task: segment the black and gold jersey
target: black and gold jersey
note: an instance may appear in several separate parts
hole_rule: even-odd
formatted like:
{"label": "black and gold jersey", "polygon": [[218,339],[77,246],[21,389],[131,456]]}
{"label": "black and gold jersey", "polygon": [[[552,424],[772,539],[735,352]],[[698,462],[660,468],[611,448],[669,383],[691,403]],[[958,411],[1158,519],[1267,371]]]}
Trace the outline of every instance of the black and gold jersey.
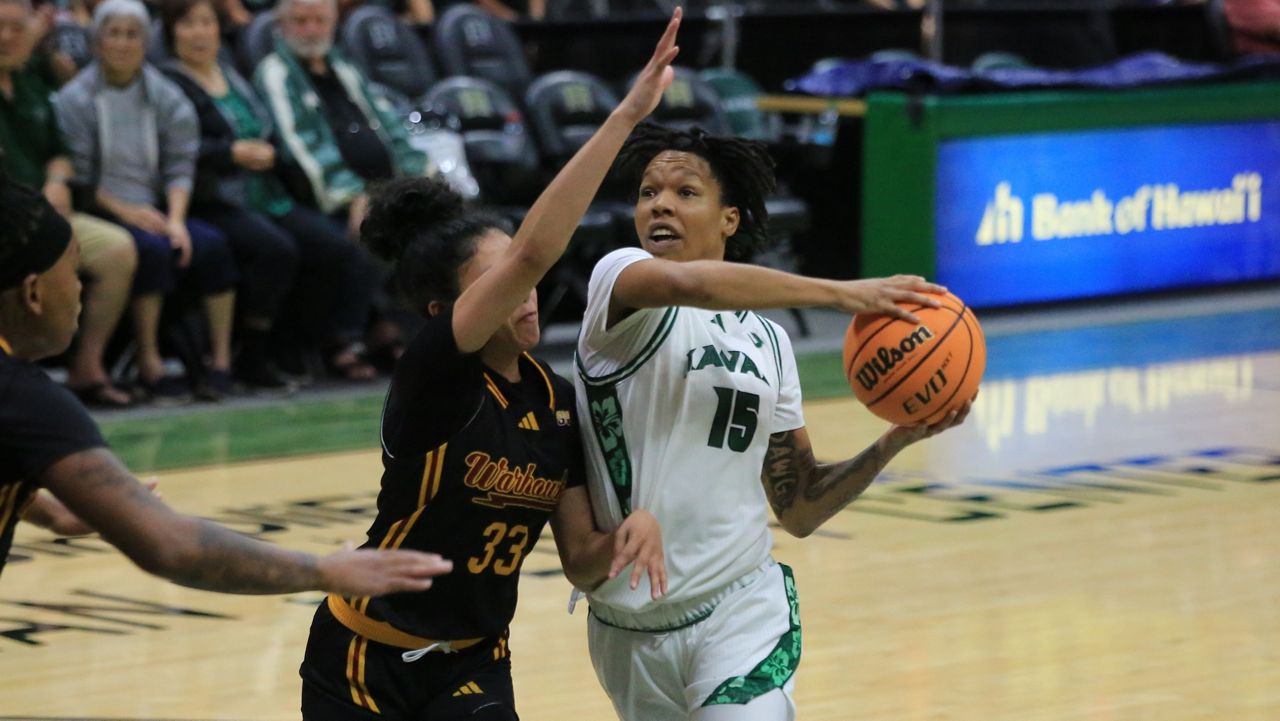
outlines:
{"label": "black and gold jersey", "polygon": [[12,543],[14,529],[24,508],[36,493],[38,480],[51,465],[65,457],[81,451],[106,445],[96,425],[76,398],[67,390],[53,381],[38,367],[27,361],[10,356],[0,348],[0,571],[2,571]]}
{"label": "black and gold jersey", "polygon": [[519,569],[538,539],[564,488],[584,481],[572,386],[527,353],[519,359],[521,381],[512,383],[482,364],[478,354],[460,354],[453,336],[450,313],[431,319],[399,360],[382,418],[383,473],[376,520],[369,530],[366,547],[414,549],[438,553],[454,562],[452,573],[435,579],[429,591],[376,598],[347,598],[344,604],[384,631],[408,634],[400,638],[450,640],[502,635],[515,612]]}

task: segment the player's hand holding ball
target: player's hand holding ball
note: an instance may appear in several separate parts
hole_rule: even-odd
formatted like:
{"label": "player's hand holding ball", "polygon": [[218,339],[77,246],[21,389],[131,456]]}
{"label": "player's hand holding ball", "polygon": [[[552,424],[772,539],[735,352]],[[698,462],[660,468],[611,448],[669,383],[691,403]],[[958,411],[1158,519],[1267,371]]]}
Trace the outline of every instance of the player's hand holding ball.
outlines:
{"label": "player's hand holding ball", "polygon": [[941,295],[895,303],[898,312],[890,314],[866,314],[855,316],[846,333],[842,360],[847,378],[858,400],[876,415],[896,425],[885,437],[904,446],[931,436],[965,421],[985,370],[986,349],[983,331],[971,309],[957,296],[944,291]]}
{"label": "player's hand holding ball", "polygon": [[958,408],[950,410],[941,420],[931,424],[918,423],[913,425],[894,425],[881,437],[880,442],[889,447],[884,450],[899,451],[916,442],[932,437],[953,427],[961,425],[971,410],[973,400],[968,400]]}
{"label": "player's hand holding ball", "polygon": [[851,281],[832,281],[837,300],[831,306],[853,315],[872,314],[884,315],[913,323],[919,321],[912,309],[917,306],[927,308],[938,308],[942,300],[936,296],[948,293],[946,288],[915,275],[896,275],[884,278],[874,278]]}

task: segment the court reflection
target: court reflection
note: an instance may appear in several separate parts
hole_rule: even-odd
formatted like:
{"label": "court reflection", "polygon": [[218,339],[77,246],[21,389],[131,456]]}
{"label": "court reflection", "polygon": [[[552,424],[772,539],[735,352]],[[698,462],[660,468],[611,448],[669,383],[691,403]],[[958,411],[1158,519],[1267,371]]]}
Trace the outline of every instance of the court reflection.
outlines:
{"label": "court reflection", "polygon": [[1252,402],[1255,395],[1255,354],[1158,364],[1143,367],[1117,367],[984,382],[971,421],[990,450],[997,451],[1014,435],[1037,436],[1074,430],[1094,430],[1102,417],[1109,423],[1140,421],[1149,416],[1177,411],[1181,405],[1202,405],[1205,401],[1223,404],[1227,408]]}

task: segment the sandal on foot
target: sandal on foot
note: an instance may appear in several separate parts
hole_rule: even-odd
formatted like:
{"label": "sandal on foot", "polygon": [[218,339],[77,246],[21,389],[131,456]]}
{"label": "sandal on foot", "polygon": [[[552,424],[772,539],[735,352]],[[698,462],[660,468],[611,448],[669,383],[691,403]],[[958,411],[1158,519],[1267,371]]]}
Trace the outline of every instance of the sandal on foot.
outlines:
{"label": "sandal on foot", "polygon": [[363,357],[363,347],[359,344],[351,344],[339,348],[325,357],[325,367],[331,375],[345,380],[364,382],[375,380],[377,376],[377,369],[365,361]]}
{"label": "sandal on foot", "polygon": [[132,407],[134,403],[133,399],[128,393],[105,382],[101,382],[81,387],[66,386],[86,407],[98,409],[123,409]]}

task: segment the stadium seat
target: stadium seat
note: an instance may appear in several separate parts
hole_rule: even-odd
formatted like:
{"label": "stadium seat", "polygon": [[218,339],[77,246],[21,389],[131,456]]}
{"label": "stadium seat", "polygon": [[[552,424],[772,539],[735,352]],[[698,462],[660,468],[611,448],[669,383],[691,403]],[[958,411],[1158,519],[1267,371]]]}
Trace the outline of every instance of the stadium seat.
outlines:
{"label": "stadium seat", "polygon": [[429,53],[422,40],[410,27],[399,21],[389,9],[378,5],[364,5],[354,10],[343,24],[339,32],[341,49],[363,70],[370,80],[393,89],[413,102],[421,99],[438,78]]}
{"label": "stadium seat", "polygon": [[[651,117],[656,122],[672,128],[685,129],[698,126],[710,133],[723,135],[732,133],[732,128],[719,96],[711,86],[699,77],[697,71],[687,67],[675,67],[675,77]],[[635,82],[634,76],[628,81],[628,87]]]}
{"label": "stadium seat", "polygon": [[239,67],[246,77],[252,77],[254,71],[261,60],[274,51],[276,41],[278,24],[273,10],[256,15],[253,19],[240,33],[236,50]]}
{"label": "stadium seat", "polygon": [[566,70],[553,72],[540,77],[530,85],[525,95],[525,101],[531,123],[541,148],[551,163],[560,166],[590,138],[618,103],[617,95],[601,79],[586,73]]}
{"label": "stadium seat", "polygon": [[[557,71],[538,78],[530,85],[525,97],[531,124],[549,165],[558,169],[587,142],[618,104],[618,99],[608,85],[595,76],[575,71]],[[585,214],[567,252],[548,275],[539,292],[543,316],[551,320],[565,299],[577,300],[576,308],[586,306],[588,280],[595,263],[607,253],[620,245],[619,240],[634,238],[631,203],[597,199]]]}
{"label": "stadium seat", "polygon": [[701,71],[700,77],[714,89],[723,104],[731,131],[736,136],[773,143],[779,142],[782,132],[782,120],[776,113],[764,113],[756,104],[763,91],[753,78],[740,71],[726,68],[712,68]]}
{"label": "stadium seat", "polygon": [[441,110],[458,119],[466,150],[467,159],[480,186],[482,199],[489,204],[527,207],[540,191],[542,174],[537,149],[516,102],[501,87],[485,79],[470,77],[449,77],[435,84],[423,100],[428,105]]}
{"label": "stadium seat", "polygon": [[520,42],[510,24],[495,17],[471,4],[460,4],[449,7],[437,21],[433,31],[435,48],[446,75],[483,78],[506,90],[512,97],[521,98],[531,79],[531,73]]}
{"label": "stadium seat", "polygon": [[93,44],[90,30],[69,19],[58,19],[51,30],[53,45],[72,60],[78,69],[84,69],[93,59]]}
{"label": "stadium seat", "polygon": [[146,60],[153,65],[158,65],[171,58],[171,52],[164,38],[162,20],[158,17],[153,17],[147,32],[146,55]]}

